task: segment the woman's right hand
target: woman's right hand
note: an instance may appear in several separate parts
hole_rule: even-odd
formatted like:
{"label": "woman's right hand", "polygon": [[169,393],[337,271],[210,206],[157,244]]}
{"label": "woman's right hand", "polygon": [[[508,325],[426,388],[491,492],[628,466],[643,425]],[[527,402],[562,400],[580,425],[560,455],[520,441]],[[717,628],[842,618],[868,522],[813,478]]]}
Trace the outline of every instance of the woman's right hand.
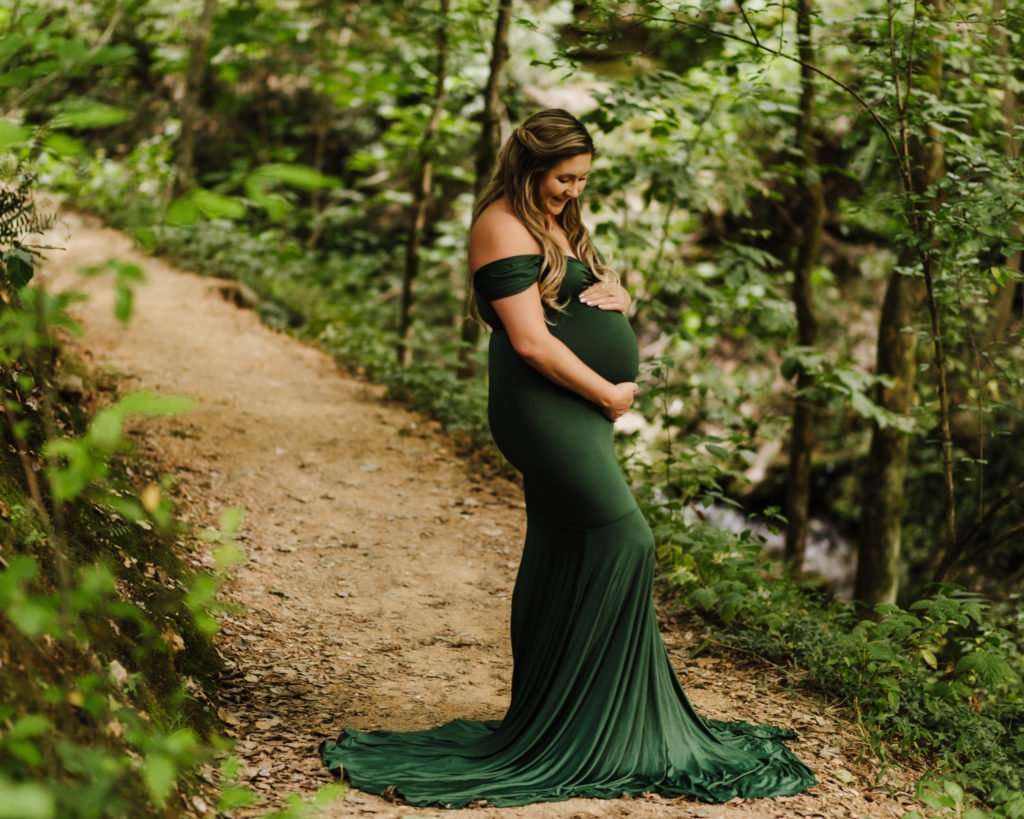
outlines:
{"label": "woman's right hand", "polygon": [[622,416],[631,406],[638,390],[638,384],[634,382],[622,382],[613,385],[608,397],[607,403],[603,408],[604,412],[613,421]]}

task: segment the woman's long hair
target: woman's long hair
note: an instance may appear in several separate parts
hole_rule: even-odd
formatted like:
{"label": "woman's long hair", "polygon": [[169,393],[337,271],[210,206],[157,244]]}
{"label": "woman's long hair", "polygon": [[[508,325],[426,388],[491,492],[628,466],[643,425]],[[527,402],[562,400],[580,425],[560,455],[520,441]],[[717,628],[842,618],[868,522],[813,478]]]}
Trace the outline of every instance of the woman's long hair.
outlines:
{"label": "woman's long hair", "polygon": [[[562,313],[568,302],[558,303],[557,297],[566,273],[567,256],[548,232],[539,195],[539,185],[545,174],[562,160],[585,153],[597,157],[594,144],[585,126],[569,112],[559,107],[535,112],[516,128],[500,149],[493,174],[474,204],[471,226],[491,203],[507,195],[514,213],[543,248],[543,256],[538,283],[543,303]],[[556,217],[578,258],[590,267],[599,280],[620,282],[619,274],[599,258],[582,219],[578,198],[571,198]],[[470,300],[470,316],[481,322],[476,298]],[[473,293],[473,278],[470,272],[467,285]]]}

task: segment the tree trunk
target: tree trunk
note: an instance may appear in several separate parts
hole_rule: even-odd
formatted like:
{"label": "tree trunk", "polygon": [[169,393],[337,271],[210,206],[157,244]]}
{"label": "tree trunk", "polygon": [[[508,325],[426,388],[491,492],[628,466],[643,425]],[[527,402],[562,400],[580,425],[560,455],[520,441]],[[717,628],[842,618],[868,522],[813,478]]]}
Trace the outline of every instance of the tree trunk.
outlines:
{"label": "tree trunk", "polygon": [[[494,32],[490,69],[484,92],[484,104],[475,167],[474,193],[477,197],[490,178],[500,146],[500,89],[501,79],[508,56],[508,32],[510,25],[512,0],[500,0]],[[458,376],[462,378],[471,378],[475,374],[471,354],[478,342],[480,334],[480,325],[469,317],[470,304],[474,295],[472,286],[467,284],[463,297],[461,335],[462,345],[460,349]]]}
{"label": "tree trunk", "polygon": [[[933,278],[937,264],[922,211],[936,203],[920,203],[918,198],[943,174],[943,145],[938,130],[929,126],[926,143],[912,135],[906,125],[906,100],[900,106],[905,186],[908,199],[908,219],[917,231],[923,252],[909,244],[900,252],[899,268],[918,260],[923,264],[924,279],[894,272],[888,281],[879,324],[876,357],[876,374],[892,378],[892,387],[876,386],[874,400],[895,414],[909,415],[914,403],[917,366],[917,333],[902,330],[912,325],[915,313],[928,297],[927,281]],[[882,427],[873,420],[871,444],[862,480],[859,549],[854,594],[860,616],[872,616],[875,603],[896,603],[900,578],[902,521],[909,435],[891,427]],[[942,50],[932,42],[919,81],[935,94],[940,94],[943,65]],[[933,14],[943,13],[943,0],[933,0],[929,5]]]}
{"label": "tree trunk", "polygon": [[[872,421],[871,445],[862,479],[859,543],[854,599],[870,606],[879,602],[895,603],[898,593],[905,477],[909,435],[891,427],[884,428]],[[891,411],[908,414],[913,404],[915,389],[917,334],[901,332],[909,323],[926,296],[922,281],[894,272],[887,285],[879,325],[876,357],[876,374],[893,377],[892,388],[877,386],[873,400]],[[906,265],[915,255],[915,251],[909,250],[901,254],[899,265]]]}
{"label": "tree trunk", "polygon": [[[825,211],[824,195],[817,164],[817,151],[812,131],[814,111],[814,87],[811,67],[815,60],[811,18],[814,0],[799,0],[797,11],[798,48],[801,61],[801,92],[797,142],[802,155],[803,181],[800,208],[800,233],[794,269],[793,296],[797,319],[799,345],[814,346],[817,334],[817,323],[814,311],[811,275],[820,253]],[[813,385],[813,377],[801,370],[798,374],[790,445],[786,502],[787,527],[785,549],[786,564],[790,571],[797,573],[801,570],[806,549],[810,501],[810,480],[813,449],[815,406],[804,396]]]}
{"label": "tree trunk", "polygon": [[[1005,14],[1005,0],[993,0],[991,36],[996,43],[997,53],[1003,74],[1003,89],[1002,109],[1006,131],[1004,150],[1006,156],[1012,163],[1018,159],[1019,149],[1015,136],[1017,100],[1012,84],[1012,71],[1007,29],[998,22]],[[980,353],[975,363],[978,378],[984,378],[982,371],[992,366],[992,356],[1006,343],[1012,317],[1012,308],[1017,282],[1012,280],[1001,287],[995,296],[987,324],[975,352]],[[953,566],[967,556],[963,552],[988,547],[989,540],[977,533],[980,524],[976,523],[973,537],[956,538],[932,556],[926,567],[932,581],[943,581]],[[973,407],[959,412],[959,427],[968,432],[976,446],[974,456],[979,459],[979,471],[983,469],[986,439],[984,415],[978,408]],[[989,511],[985,509],[983,492],[984,484],[978,479],[978,521],[984,520]],[[1020,271],[1022,253],[1016,252],[1007,257],[1006,266],[1014,271]],[[951,402],[957,406],[968,403],[963,394],[967,384],[960,383],[957,397]],[[1019,222],[1010,227],[1011,238],[1019,239],[1021,234]]]}
{"label": "tree trunk", "polygon": [[448,20],[449,0],[439,0],[439,16],[437,36],[437,61],[435,73],[436,78],[433,110],[420,142],[418,152],[420,168],[413,194],[412,216],[406,245],[405,262],[399,318],[399,339],[396,348],[397,359],[402,366],[407,366],[411,361],[411,354],[407,342],[410,329],[413,300],[413,283],[419,272],[419,254],[433,184],[433,141],[439,126],[446,99],[445,85],[448,53]]}
{"label": "tree trunk", "polygon": [[[1017,98],[1012,84],[1013,78],[1009,57],[1010,53],[1007,28],[995,21],[1005,14],[1005,0],[993,0],[992,8],[993,24],[993,36],[997,44],[1003,78],[1003,93],[1002,108],[1007,135],[1004,145],[1005,154],[1012,162],[1019,158],[1019,149],[1015,137],[1015,130],[1017,118]],[[988,349],[1005,341],[1011,322],[1012,308],[1017,282],[1012,280],[1001,287],[994,300],[984,342],[984,348]],[[1015,272],[1021,269],[1021,254],[1018,250],[1007,259],[1006,266]],[[1021,235],[1020,224],[1015,224],[1011,230],[1011,237],[1018,240]]]}
{"label": "tree trunk", "polygon": [[[334,35],[338,23],[335,14],[335,0],[318,0],[315,5],[317,12],[317,25],[314,33],[315,55],[315,73],[318,78],[327,75],[333,70],[335,53],[331,52],[331,44],[336,49],[344,50],[350,43],[352,34],[352,18],[359,8],[352,6],[345,12],[340,31],[333,39],[328,34]],[[325,173],[328,140],[331,133],[335,112],[335,102],[329,93],[318,93],[317,97],[313,125],[314,140],[313,153],[313,167],[320,173]],[[307,239],[307,247],[314,250],[319,244],[323,229],[321,215],[324,205],[325,194],[319,187],[312,190],[311,199],[312,228]]]}
{"label": "tree trunk", "polygon": [[181,127],[178,142],[176,172],[173,194],[177,195],[192,187],[194,179],[194,153],[195,139],[200,113],[200,96],[208,61],[208,45],[217,8],[217,0],[203,0],[200,17],[195,26],[190,45],[189,61],[182,104]]}

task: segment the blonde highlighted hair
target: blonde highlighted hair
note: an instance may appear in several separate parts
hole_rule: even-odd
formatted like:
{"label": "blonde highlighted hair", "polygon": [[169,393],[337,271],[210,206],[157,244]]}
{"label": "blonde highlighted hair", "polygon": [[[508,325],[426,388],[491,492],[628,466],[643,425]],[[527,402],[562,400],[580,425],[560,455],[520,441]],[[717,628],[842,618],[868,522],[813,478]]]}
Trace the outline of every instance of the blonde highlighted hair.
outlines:
{"label": "blonde highlighted hair", "polygon": [[[569,112],[558,107],[535,112],[513,131],[499,151],[492,176],[479,195],[473,207],[471,226],[489,205],[507,195],[513,212],[544,250],[538,283],[543,303],[562,313],[568,302],[558,303],[557,297],[567,269],[567,256],[546,228],[545,214],[539,196],[539,186],[545,174],[560,161],[582,154],[596,155],[594,144],[585,126]],[[580,260],[589,266],[600,281],[620,282],[619,274],[599,258],[588,231],[583,223],[578,199],[571,197],[556,218]],[[481,322],[476,298],[470,300],[470,316]],[[472,291],[473,281],[471,272],[467,285]]]}

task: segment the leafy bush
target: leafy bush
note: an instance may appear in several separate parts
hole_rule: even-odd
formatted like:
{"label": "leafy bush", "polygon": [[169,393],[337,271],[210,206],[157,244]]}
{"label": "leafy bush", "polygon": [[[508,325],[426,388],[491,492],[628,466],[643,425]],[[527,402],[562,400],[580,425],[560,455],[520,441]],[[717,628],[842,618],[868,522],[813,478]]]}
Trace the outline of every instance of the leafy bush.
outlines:
{"label": "leafy bush", "polygon": [[[747,530],[737,535],[700,521],[686,522],[680,503],[659,501],[648,495],[644,504],[659,546],[659,582],[680,595],[680,605],[699,618],[716,641],[780,664],[807,670],[803,683],[838,700],[865,729],[881,759],[899,758],[920,760],[960,779],[963,787],[1006,809],[1009,817],[1024,804],[1024,661],[1016,634],[982,596],[945,583],[906,609],[882,603],[876,607],[877,619],[859,619],[851,602],[827,598],[817,587],[792,581],[764,554],[763,539]],[[1024,615],[1016,611],[1018,629]]]}

